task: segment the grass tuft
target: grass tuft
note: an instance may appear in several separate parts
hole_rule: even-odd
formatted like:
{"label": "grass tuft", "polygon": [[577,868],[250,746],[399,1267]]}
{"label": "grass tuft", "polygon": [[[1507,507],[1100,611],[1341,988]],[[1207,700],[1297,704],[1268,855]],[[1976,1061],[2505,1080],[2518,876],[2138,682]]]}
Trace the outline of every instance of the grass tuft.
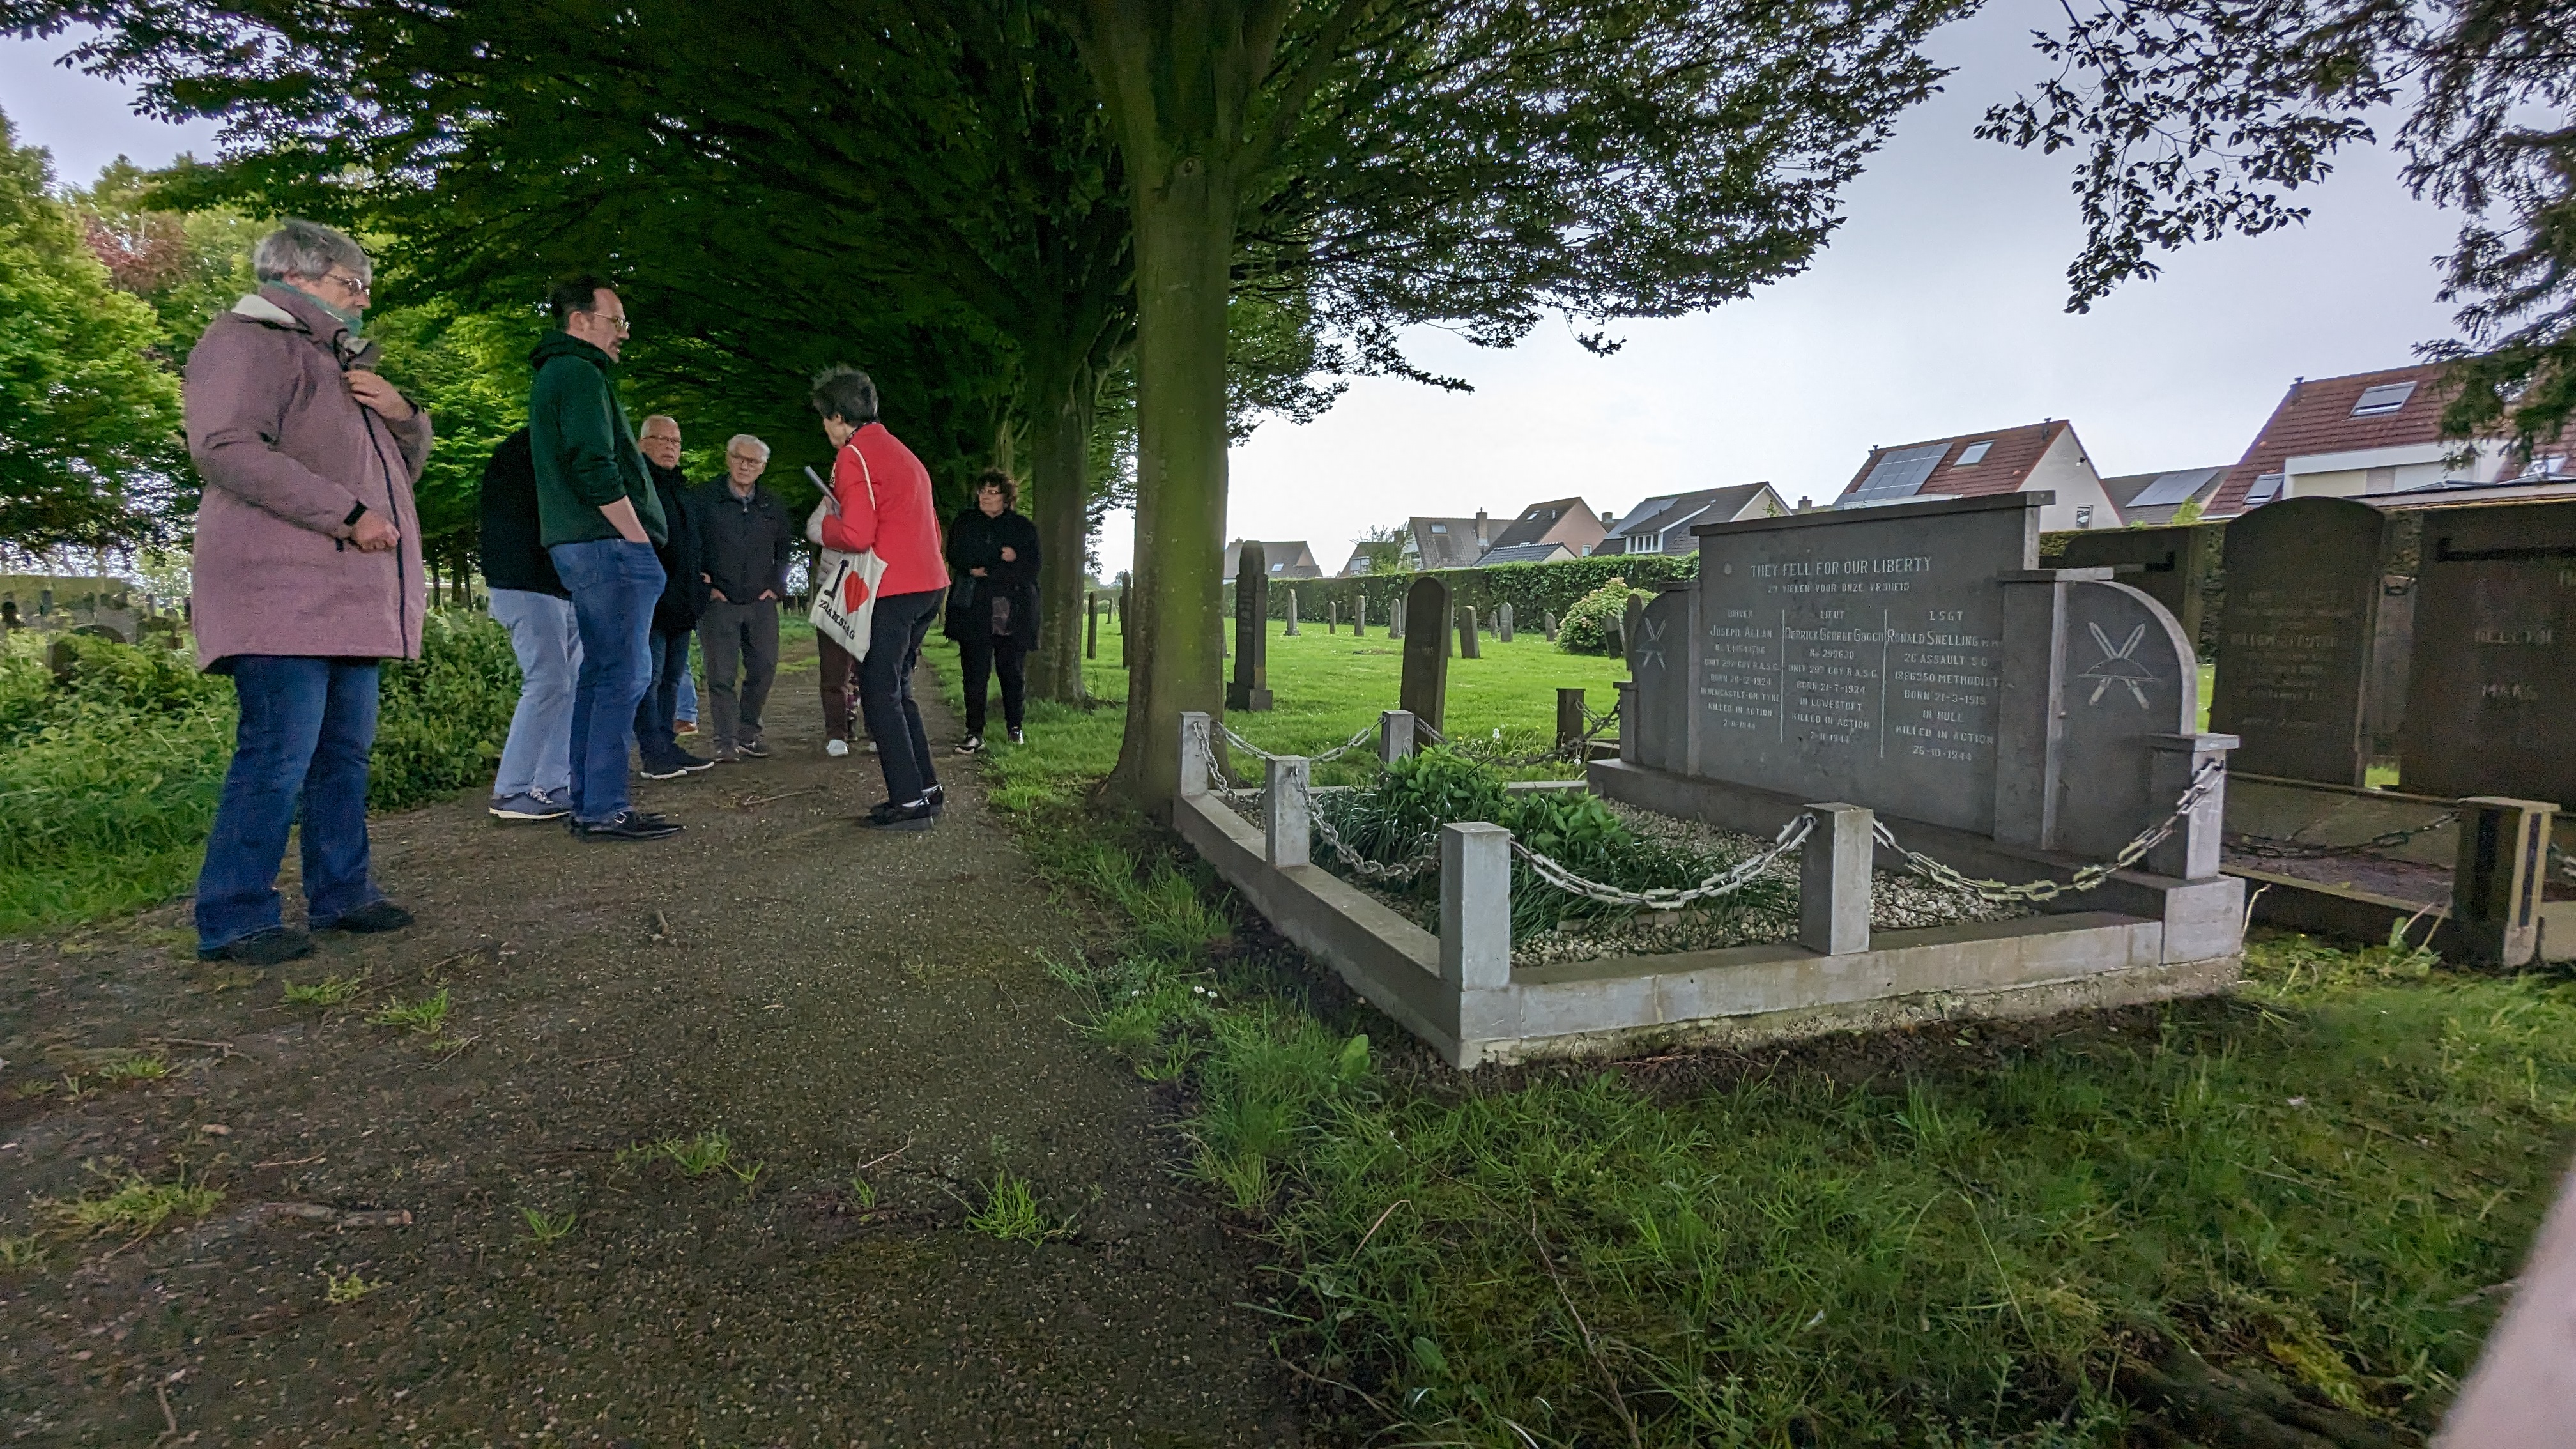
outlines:
{"label": "grass tuft", "polygon": [[529,1231],[525,1241],[538,1246],[548,1245],[567,1235],[575,1225],[576,1214],[570,1211],[551,1216],[534,1208],[522,1207],[521,1214]]}
{"label": "grass tuft", "polygon": [[326,1303],[334,1307],[354,1304],[384,1287],[383,1282],[366,1280],[357,1272],[353,1271],[345,1275],[334,1274],[326,1270],[323,1274],[326,1286],[325,1293]]}
{"label": "grass tuft", "polygon": [[94,1069],[95,1075],[112,1084],[126,1084],[164,1079],[169,1073],[169,1064],[162,1056],[150,1053],[140,1053],[111,1061]]}
{"label": "grass tuft", "polygon": [[1051,1224],[1041,1210],[1031,1185],[1003,1167],[985,1187],[984,1204],[970,1213],[966,1221],[968,1228],[1006,1242],[1018,1242],[1035,1245],[1070,1235],[1073,1229],[1072,1220]]}
{"label": "grass tuft", "polygon": [[366,978],[364,973],[351,976],[328,975],[319,982],[308,984],[286,984],[283,990],[283,999],[287,1005],[327,1008],[341,1006],[355,998],[363,988]]}
{"label": "grass tuft", "polygon": [[437,1037],[444,1027],[451,1008],[451,996],[448,988],[442,987],[434,995],[417,1002],[390,1001],[367,1019],[371,1025],[404,1029],[419,1035]]}
{"label": "grass tuft", "polygon": [[52,1217],[62,1226],[86,1237],[117,1233],[138,1237],[150,1234],[174,1216],[201,1217],[212,1210],[225,1195],[219,1190],[186,1182],[184,1175],[169,1183],[153,1183],[130,1172],[107,1191],[49,1205]]}

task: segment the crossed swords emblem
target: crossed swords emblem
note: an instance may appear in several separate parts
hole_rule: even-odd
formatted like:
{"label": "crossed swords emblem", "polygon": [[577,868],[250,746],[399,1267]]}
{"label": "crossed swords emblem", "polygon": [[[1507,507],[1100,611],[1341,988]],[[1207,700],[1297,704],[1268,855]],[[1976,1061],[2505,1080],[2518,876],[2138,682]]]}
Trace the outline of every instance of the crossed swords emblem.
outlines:
{"label": "crossed swords emblem", "polygon": [[2143,684],[2155,682],[2154,674],[2132,656],[2145,637],[2146,626],[2142,623],[2134,627],[2123,643],[2115,648],[2099,624],[2090,622],[2088,629],[2105,656],[2078,677],[2095,681],[2088,705],[2098,704],[2114,684],[2125,687],[2140,708],[2149,707]]}
{"label": "crossed swords emblem", "polygon": [[1642,638],[1636,651],[1637,664],[1641,666],[1648,663],[1659,669],[1666,668],[1665,650],[1663,646],[1663,637],[1668,626],[1667,622],[1646,618],[1640,618]]}

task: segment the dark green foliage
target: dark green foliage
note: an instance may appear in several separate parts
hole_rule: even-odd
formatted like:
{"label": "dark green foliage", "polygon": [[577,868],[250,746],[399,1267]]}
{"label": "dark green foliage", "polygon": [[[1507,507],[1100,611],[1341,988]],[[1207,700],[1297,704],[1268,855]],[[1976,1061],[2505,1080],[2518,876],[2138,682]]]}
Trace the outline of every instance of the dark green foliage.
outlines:
{"label": "dark green foliage", "polygon": [[[1576,602],[1618,577],[1645,589],[1664,581],[1696,577],[1697,554],[1606,556],[1435,572],[1451,587],[1453,607],[1476,607],[1484,627],[1491,630],[1499,606],[1508,601],[1515,610],[1515,634],[1535,634],[1542,628],[1543,614],[1553,611],[1562,621]],[[1366,597],[1371,632],[1383,629],[1389,601],[1401,597],[1421,574],[1397,573],[1325,579],[1273,580],[1268,595],[1271,618],[1285,617],[1287,589],[1295,588],[1304,621],[1321,619],[1326,602],[1339,602],[1343,622],[1352,619],[1355,600]]]}
{"label": "dark green foliage", "polygon": [[1652,599],[1652,592],[1631,586],[1628,580],[1615,576],[1576,602],[1562,617],[1559,645],[1565,652],[1609,656],[1621,653],[1621,621],[1629,601]]}
{"label": "dark green foliage", "polygon": [[[74,659],[66,680],[57,681],[39,655],[23,648],[0,656],[0,934],[132,909],[183,890],[198,867],[231,755],[236,711],[230,680],[198,673],[185,653],[69,635]],[[438,614],[425,624],[423,660],[384,667],[370,806],[386,811],[423,804],[487,780],[515,705],[518,676],[505,629],[482,614]]]}

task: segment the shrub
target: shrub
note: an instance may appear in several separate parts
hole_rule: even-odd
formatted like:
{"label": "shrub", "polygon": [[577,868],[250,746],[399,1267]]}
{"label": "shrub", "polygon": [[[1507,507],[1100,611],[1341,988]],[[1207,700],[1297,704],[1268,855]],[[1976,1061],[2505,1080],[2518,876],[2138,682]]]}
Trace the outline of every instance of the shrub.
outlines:
{"label": "shrub", "polygon": [[394,811],[442,798],[488,780],[506,737],[521,681],[506,628],[483,613],[452,611],[429,615],[423,629],[423,656],[419,661],[388,663],[382,671],[382,694],[377,736],[371,767],[370,808]]}
{"label": "shrub", "polygon": [[1645,601],[1654,597],[1648,591],[1631,587],[1624,577],[1615,576],[1571,606],[1561,622],[1559,646],[1564,652],[1610,656],[1620,653],[1620,620],[1630,598]]}

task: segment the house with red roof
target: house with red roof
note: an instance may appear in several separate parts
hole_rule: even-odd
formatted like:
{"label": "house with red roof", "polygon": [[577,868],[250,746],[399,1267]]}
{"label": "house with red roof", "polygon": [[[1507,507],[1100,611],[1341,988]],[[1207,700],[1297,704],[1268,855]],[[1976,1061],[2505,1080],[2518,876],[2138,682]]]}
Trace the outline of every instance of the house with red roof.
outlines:
{"label": "house with red roof", "polygon": [[[2252,444],[2205,507],[2208,518],[2228,518],[2283,497],[2368,496],[2499,483],[2515,471],[2507,445],[2499,441],[2464,442],[2441,438],[2440,416],[2452,393],[2441,384],[2442,363],[2430,363],[2331,378],[2295,380]],[[2544,469],[2560,460],[2543,460]]]}
{"label": "house with red roof", "polygon": [[1944,497],[1979,497],[2021,492],[2051,492],[2055,500],[2041,510],[2041,529],[2048,531],[2120,527],[2124,520],[2068,421],[2051,419],[2038,424],[1873,449],[1833,506],[1841,510]]}

